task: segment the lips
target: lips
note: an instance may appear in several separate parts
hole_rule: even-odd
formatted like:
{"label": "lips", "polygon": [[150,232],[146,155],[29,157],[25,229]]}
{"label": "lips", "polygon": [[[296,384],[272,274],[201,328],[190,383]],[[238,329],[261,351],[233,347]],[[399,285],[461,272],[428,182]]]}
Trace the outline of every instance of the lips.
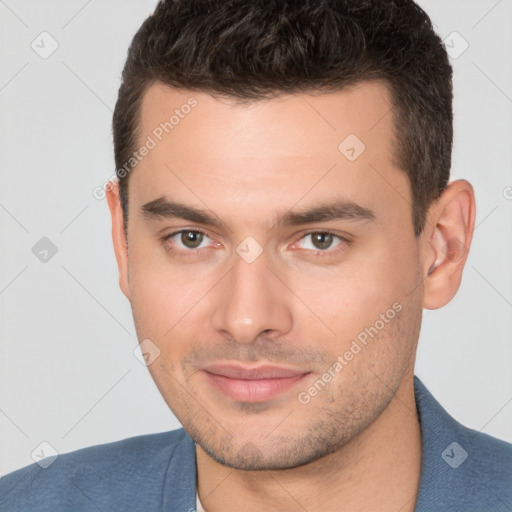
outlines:
{"label": "lips", "polygon": [[213,388],[234,400],[246,402],[266,402],[289,390],[305,378],[310,372],[302,370],[273,366],[248,367],[237,364],[216,364],[202,368],[202,373]]}
{"label": "lips", "polygon": [[250,368],[234,365],[219,364],[209,366],[203,369],[204,371],[233,379],[248,380],[256,380],[271,379],[295,377],[308,372],[298,370],[288,369],[283,367],[267,366],[263,366]]}

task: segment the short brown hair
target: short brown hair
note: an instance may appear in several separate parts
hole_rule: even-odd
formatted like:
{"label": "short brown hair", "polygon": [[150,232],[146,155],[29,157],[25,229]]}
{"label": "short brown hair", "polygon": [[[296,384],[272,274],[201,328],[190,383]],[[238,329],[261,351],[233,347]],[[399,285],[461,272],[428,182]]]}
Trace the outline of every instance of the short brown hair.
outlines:
{"label": "short brown hair", "polygon": [[445,47],[434,31],[428,15],[411,0],[161,0],[150,17],[146,19],[132,40],[124,68],[113,118],[113,134],[116,169],[126,230],[128,218],[128,172],[122,172],[138,144],[141,100],[148,87],[157,81],[176,88],[206,92],[244,102],[275,97],[281,94],[319,91],[332,92],[365,80],[382,79],[391,93],[395,131],[395,162],[409,176],[412,194],[412,219],[416,236],[422,233],[428,208],[447,186],[450,172],[453,133],[452,92],[452,70]]}

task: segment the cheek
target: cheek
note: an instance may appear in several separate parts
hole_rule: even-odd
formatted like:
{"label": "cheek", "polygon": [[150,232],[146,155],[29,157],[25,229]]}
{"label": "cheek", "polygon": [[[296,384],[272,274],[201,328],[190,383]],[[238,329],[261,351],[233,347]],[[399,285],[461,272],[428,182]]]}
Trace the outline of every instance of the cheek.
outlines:
{"label": "cheek", "polygon": [[404,297],[403,291],[407,270],[403,271],[403,266],[400,261],[396,261],[392,250],[388,247],[377,245],[365,254],[358,255],[349,261],[343,262],[337,267],[333,267],[329,273],[324,272],[314,276],[304,273],[298,273],[290,280],[294,283],[293,289],[299,297],[303,298],[305,305],[338,334],[353,335],[353,329],[374,321],[396,301],[401,301]]}
{"label": "cheek", "polygon": [[151,338],[165,351],[171,343],[175,350],[181,340],[187,340],[193,332],[197,331],[198,325],[205,325],[198,322],[197,316],[202,310],[198,306],[211,290],[222,269],[206,271],[202,266],[175,264],[163,248],[155,246],[150,250],[152,241],[143,240],[133,243],[129,255],[129,276],[131,303],[135,325],[139,339]]}
{"label": "cheek", "polygon": [[297,310],[294,315],[297,332],[308,333],[311,340],[321,338],[324,349],[334,355],[343,354],[358,336],[372,340],[368,332],[374,333],[378,332],[380,338],[389,338],[381,348],[397,345],[401,337],[398,330],[403,328],[402,322],[395,314],[397,309],[409,310],[410,292],[416,285],[417,275],[414,271],[414,250],[406,250],[388,237],[383,237],[357,251],[338,266],[327,273],[325,270],[314,275],[297,272],[290,276],[294,292],[304,301],[308,309]]}

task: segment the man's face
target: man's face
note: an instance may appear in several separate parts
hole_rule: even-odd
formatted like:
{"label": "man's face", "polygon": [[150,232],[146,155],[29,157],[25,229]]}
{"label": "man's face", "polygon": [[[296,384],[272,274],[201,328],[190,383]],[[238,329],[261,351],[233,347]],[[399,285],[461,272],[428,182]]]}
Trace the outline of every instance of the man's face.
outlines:
{"label": "man's face", "polygon": [[[410,383],[422,312],[420,250],[413,231],[410,187],[407,175],[392,164],[393,118],[386,88],[382,84],[366,82],[340,92],[318,95],[289,95],[244,106],[216,99],[204,93],[175,90],[155,83],[142,98],[140,144],[156,143],[131,173],[129,184],[128,267],[121,271],[121,287],[131,302],[138,338],[158,356],[148,368],[169,407],[198,445],[218,462],[240,469],[281,469],[311,462],[348,444],[380,415],[406,380]],[[207,213],[217,224],[165,215],[164,200]],[[297,215],[336,202],[343,207],[339,216],[304,218]],[[178,110],[171,129],[161,127]]]}

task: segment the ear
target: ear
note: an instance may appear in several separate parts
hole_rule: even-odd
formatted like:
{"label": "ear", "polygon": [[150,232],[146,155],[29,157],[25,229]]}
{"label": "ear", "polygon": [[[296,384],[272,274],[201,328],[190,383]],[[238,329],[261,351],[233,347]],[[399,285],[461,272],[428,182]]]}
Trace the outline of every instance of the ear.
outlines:
{"label": "ear", "polygon": [[456,294],[461,283],[463,269],[467,259],[474,231],[476,204],[472,185],[464,179],[451,182],[431,208],[425,228],[423,248],[423,270],[424,282],[423,307],[427,309],[438,309],[447,304]]}
{"label": "ear", "polygon": [[119,193],[118,181],[109,181],[106,190],[106,196],[112,219],[112,234],[113,244],[119,272],[119,284],[122,291],[129,301],[130,299],[128,273],[128,249],[125,235],[123,213]]}

